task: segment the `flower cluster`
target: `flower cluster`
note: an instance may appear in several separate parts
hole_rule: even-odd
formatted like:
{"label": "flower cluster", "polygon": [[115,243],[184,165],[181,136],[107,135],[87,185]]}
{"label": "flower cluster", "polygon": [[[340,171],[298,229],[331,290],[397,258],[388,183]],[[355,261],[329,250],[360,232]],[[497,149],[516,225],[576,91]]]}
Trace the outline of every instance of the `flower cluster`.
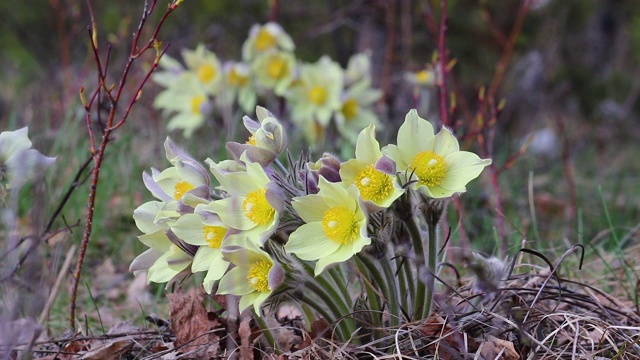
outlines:
{"label": "flower cluster", "polygon": [[290,118],[302,132],[308,143],[314,146],[323,140],[326,128],[332,124],[345,139],[352,139],[357,131],[371,123],[379,125],[378,119],[371,107],[381,98],[381,91],[372,87],[369,56],[363,53],[353,55],[345,69],[325,55],[315,63],[304,63],[298,60],[293,53],[295,47],[291,38],[278,23],[269,22],[263,25],[254,24],[242,48],[242,61],[221,62],[216,55],[200,44],[195,50],[183,50],[182,55],[186,67],[176,60],[164,54],[160,61],[160,66],[163,70],[152,76],[155,82],[166,88],[155,99],[154,106],[173,114],[167,126],[169,130],[182,129],[186,138],[191,135],[215,109],[227,109],[237,102],[243,111],[248,112],[255,107],[258,97],[268,101],[277,97],[284,100],[290,113]]}
{"label": "flower cluster", "polygon": [[[376,223],[372,218],[391,209],[393,204],[407,192],[414,191],[432,199],[445,198],[464,191],[467,183],[478,176],[491,161],[459,149],[458,142],[449,130],[444,128],[435,134],[432,125],[413,110],[408,113],[398,133],[397,142],[381,148],[375,137],[375,124],[370,124],[358,134],[354,158],[342,162],[332,156],[327,155],[315,162],[304,158],[286,168],[277,158],[287,146],[281,123],[266,109],[257,107],[258,122],[245,116],[244,123],[252,135],[245,143],[230,142],[226,145],[233,158],[217,162],[210,159],[204,160],[217,185],[213,186],[209,173],[203,166],[179,148],[169,139],[165,142],[166,156],[172,166],[162,171],[154,169],[143,175],[145,185],[157,199],[141,205],[134,213],[136,224],[143,233],[138,239],[150,248],[135,259],[130,268],[135,272],[147,271],[148,281],[161,283],[179,281],[191,273],[206,272],[202,285],[208,293],[232,294],[240,297],[239,310],[252,306],[259,317],[262,305],[300,269],[306,269],[310,279],[323,275],[328,268],[348,261],[374,241]],[[247,47],[247,55],[258,56],[257,49],[272,43],[258,33],[253,45]]]}

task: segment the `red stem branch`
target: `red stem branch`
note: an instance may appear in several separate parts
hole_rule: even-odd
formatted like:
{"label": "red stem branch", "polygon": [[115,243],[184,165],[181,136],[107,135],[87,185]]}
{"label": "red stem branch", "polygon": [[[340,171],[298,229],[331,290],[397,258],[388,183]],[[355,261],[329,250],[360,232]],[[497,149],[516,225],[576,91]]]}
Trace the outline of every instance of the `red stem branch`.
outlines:
{"label": "red stem branch", "polygon": [[[125,123],[131,109],[138,99],[142,88],[147,82],[153,72],[157,68],[159,60],[166,51],[166,47],[157,53],[151,68],[141,81],[132,97],[124,114],[117,123],[113,125],[116,116],[118,105],[133,64],[141,55],[157,43],[157,36],[168,15],[175,10],[181,1],[175,0],[171,3],[158,23],[149,41],[142,49],[138,49],[138,44],[144,25],[156,6],[158,0],[152,0],[151,5],[145,0],[143,15],[134,34],[129,58],[125,65],[117,88],[109,87],[106,82],[110,53],[110,47],[108,47],[104,68],[99,54],[95,21],[89,1],[88,3],[92,24],[89,30],[92,50],[95,58],[98,78],[98,83],[89,101],[84,104],[87,129],[91,143],[91,153],[94,163],[87,206],[86,223],[76,266],[73,276],[73,282],[71,295],[69,320],[71,328],[75,328],[75,314],[78,285],[88,244],[91,237],[97,189],[101,167],[107,146],[111,140],[110,134]],[[99,149],[96,149],[95,135],[93,131],[91,112],[95,108],[97,112],[98,125],[102,128],[102,137]],[[109,112],[106,123],[102,123],[100,116],[100,95],[103,91],[110,101]]]}

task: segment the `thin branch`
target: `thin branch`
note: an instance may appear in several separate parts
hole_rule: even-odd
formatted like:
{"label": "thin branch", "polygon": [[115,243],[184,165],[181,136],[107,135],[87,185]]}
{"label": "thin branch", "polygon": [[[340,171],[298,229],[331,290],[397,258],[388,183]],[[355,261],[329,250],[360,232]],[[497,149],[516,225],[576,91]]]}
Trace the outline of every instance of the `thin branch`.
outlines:
{"label": "thin branch", "polygon": [[[159,50],[157,36],[168,15],[176,9],[183,0],[174,0],[168,7],[155,29],[149,41],[142,49],[138,49],[138,44],[144,25],[156,6],[158,0],[153,0],[149,6],[149,1],[145,1],[144,10],[136,31],[134,33],[129,58],[125,65],[117,88],[109,87],[106,83],[106,74],[107,68],[102,66],[102,62],[99,55],[95,20],[89,2],[88,3],[92,24],[89,30],[92,50],[96,61],[98,77],[98,84],[88,103],[84,98],[84,90],[80,89],[86,114],[85,118],[88,132],[91,142],[91,156],[94,163],[87,206],[86,223],[75,270],[73,274],[73,281],[70,304],[69,322],[70,328],[75,328],[75,313],[78,285],[89,240],[91,236],[98,183],[101,168],[107,146],[112,140],[110,136],[111,132],[123,125],[127,118],[133,105],[138,99],[142,88],[149,78],[151,74],[157,67],[160,58],[165,52]],[[152,68],[141,81],[132,97],[122,118],[114,125],[116,111],[133,64],[141,55],[152,47],[156,48],[157,53]],[[100,114],[100,95],[103,91],[110,101],[108,117],[103,125],[98,114],[98,122],[103,132],[99,148],[96,147],[95,136],[92,129],[91,114],[94,103],[97,99],[96,109]],[[108,64],[108,59],[111,52],[109,47],[106,56],[105,64]]]}

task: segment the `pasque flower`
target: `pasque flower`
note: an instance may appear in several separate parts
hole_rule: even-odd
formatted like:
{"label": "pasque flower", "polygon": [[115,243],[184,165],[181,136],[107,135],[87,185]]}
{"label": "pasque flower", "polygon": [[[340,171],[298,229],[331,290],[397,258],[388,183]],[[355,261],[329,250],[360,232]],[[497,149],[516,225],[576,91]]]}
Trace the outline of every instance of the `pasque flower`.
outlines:
{"label": "pasque flower", "polygon": [[221,248],[226,237],[235,231],[227,227],[217,215],[203,210],[202,206],[198,206],[193,214],[186,214],[181,216],[171,227],[171,231],[178,237],[188,244],[198,246],[198,249],[194,256],[191,268],[193,273],[207,271],[203,284],[205,291],[210,294],[212,290],[214,283],[221,278],[229,267],[229,262],[223,259]]}
{"label": "pasque flower", "polygon": [[286,146],[286,135],[280,122],[265,108],[258,106],[256,112],[259,122],[253,120],[246,115],[243,119],[244,125],[251,134],[247,142],[243,144],[232,142],[227,142],[227,148],[232,155],[238,161],[243,153],[250,161],[259,163],[263,166],[268,166],[283,151]]}
{"label": "pasque flower", "polygon": [[297,255],[301,260],[317,260],[315,267],[315,275],[320,274],[329,264],[344,262],[360,251],[365,246],[370,244],[371,240],[367,234],[367,217],[360,203],[360,193],[356,186],[352,185],[347,189],[340,183],[331,183],[320,177],[318,194],[313,194],[292,198],[292,206],[305,223],[291,234],[285,246],[286,251]]}
{"label": "pasque flower", "polygon": [[257,55],[274,50],[281,50],[289,52],[293,51],[295,47],[291,38],[280,25],[274,22],[269,22],[263,25],[255,24],[250,28],[249,36],[243,45],[242,52],[243,59],[246,61],[252,61]]}
{"label": "pasque flower", "polygon": [[411,110],[406,116],[404,122],[399,129],[397,137],[397,145],[391,144],[384,147],[381,151],[395,162],[398,171],[406,183],[413,181],[412,187],[432,198],[444,198],[466,191],[466,184],[477,177],[485,167],[491,164],[491,159],[482,159],[472,152],[460,151],[458,142],[449,129],[444,128],[435,136],[431,123],[419,117],[416,110]]}
{"label": "pasque flower", "polygon": [[228,226],[241,231],[241,236],[257,242],[263,242],[276,230],[279,220],[280,213],[284,210],[284,198],[281,188],[269,178],[260,164],[249,161],[245,156],[241,156],[241,160],[246,164],[246,171],[225,172],[214,164],[210,169],[220,184],[219,189],[224,191],[230,196],[220,200],[215,200],[201,209],[218,214],[224,224]]}
{"label": "pasque flower", "polygon": [[231,294],[240,296],[239,307],[239,311],[242,311],[248,307],[253,305],[256,315],[261,316],[261,306],[274,290],[278,288],[282,283],[284,279],[284,274],[281,266],[273,261],[267,253],[260,249],[253,243],[249,241],[241,246],[235,246],[224,250],[224,258],[236,266],[226,273],[222,278],[219,283],[217,294]]}
{"label": "pasque flower", "polygon": [[14,131],[5,131],[0,134],[0,176],[8,178],[7,188],[12,189],[18,189],[28,181],[38,176],[47,168],[55,162],[56,157],[48,157],[42,154],[35,149],[31,149],[32,143],[28,137],[28,126]]}
{"label": "pasque flower", "polygon": [[372,124],[360,132],[356,141],[355,159],[351,159],[342,164],[340,171],[341,178],[345,185],[349,185],[354,184],[360,191],[360,195],[363,200],[374,204],[378,207],[384,208],[388,207],[404,192],[401,186],[397,183],[395,174],[389,174],[381,171],[376,168],[376,164],[383,156],[378,142],[375,138],[375,126]]}

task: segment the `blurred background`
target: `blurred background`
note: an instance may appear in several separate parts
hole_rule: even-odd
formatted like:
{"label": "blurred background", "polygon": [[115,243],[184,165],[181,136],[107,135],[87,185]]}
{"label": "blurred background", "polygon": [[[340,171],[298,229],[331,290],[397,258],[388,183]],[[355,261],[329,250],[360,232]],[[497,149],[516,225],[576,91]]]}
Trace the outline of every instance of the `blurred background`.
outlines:
{"label": "blurred background", "polygon": [[[507,0],[497,1],[449,0],[446,44],[449,59],[456,61],[447,82],[457,104],[453,118],[465,148],[478,151],[477,136],[463,137],[473,131],[477,113],[485,114],[478,96],[494,86],[496,103],[504,100],[504,107],[494,114],[495,128],[484,137],[490,154],[498,168],[515,159],[493,182],[487,174],[470,185],[470,192],[461,198],[462,228],[458,224],[459,214],[452,205],[449,212],[453,244],[493,253],[504,240],[511,255],[526,238],[532,248],[555,254],[578,242],[589,249],[632,250],[638,241],[637,227],[640,217],[640,105],[640,2],[633,0]],[[406,72],[418,72],[431,64],[438,46],[440,1],[382,0],[350,1],[230,1],[186,0],[164,25],[158,37],[170,45],[168,54],[178,59],[182,48],[194,49],[200,42],[223,59],[240,59],[242,46],[252,24],[276,20],[294,38],[297,58],[313,63],[325,53],[345,67],[352,53],[371,50],[373,83],[385,93],[375,107],[386,130],[378,135],[382,145],[395,140],[395,134],[407,111],[415,106],[416,86],[406,81]],[[84,114],[79,98],[79,88],[95,88],[95,63],[89,44],[90,13],[86,2],[74,0],[32,0],[23,2],[0,2],[0,130],[14,129],[27,125],[35,147],[46,155],[59,157],[43,183],[24,188],[19,210],[21,230],[39,233],[89,154]],[[92,280],[84,306],[103,305],[103,313],[117,318],[120,306],[136,309],[136,300],[126,305],[131,292],[147,293],[143,283],[132,287],[132,277],[127,271],[130,261],[145,248],[135,240],[139,233],[131,217],[135,208],[152,197],[140,181],[143,170],[167,167],[162,144],[168,134],[199,159],[223,159],[224,132],[214,117],[191,140],[165,130],[166,121],[151,105],[160,87],[149,81],[129,119],[108,150],[99,187],[93,235],[84,271]],[[99,44],[111,44],[110,77],[119,78],[144,1],[90,1],[97,26]],[[86,182],[76,190],[53,228],[69,228],[43,246],[42,259],[54,275],[67,248],[81,238],[88,186]],[[433,89],[419,114],[438,123],[437,89]],[[131,92],[153,59],[149,58],[134,67],[130,80]],[[67,298],[59,297],[59,313],[52,312],[52,323],[64,327]],[[149,22],[155,24],[162,12],[163,3]],[[290,145],[296,152],[306,147],[296,140]],[[528,140],[532,141],[523,155],[514,157]],[[162,286],[152,288],[160,297]]]}

